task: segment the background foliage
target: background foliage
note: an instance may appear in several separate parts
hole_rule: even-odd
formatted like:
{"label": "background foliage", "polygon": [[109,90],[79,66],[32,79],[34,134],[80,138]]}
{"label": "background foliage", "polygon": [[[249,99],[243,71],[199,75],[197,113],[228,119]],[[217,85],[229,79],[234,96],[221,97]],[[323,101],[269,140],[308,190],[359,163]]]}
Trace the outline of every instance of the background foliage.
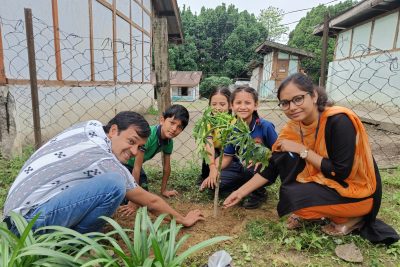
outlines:
{"label": "background foliage", "polygon": [[[203,7],[199,14],[194,13],[188,8],[184,6],[181,10],[181,16],[185,41],[183,45],[174,45],[169,48],[169,58],[171,70],[188,71],[202,71],[204,76],[226,76],[230,78],[249,78],[249,72],[247,67],[251,60],[261,61],[262,56],[255,53],[255,49],[265,40],[280,41],[289,29],[282,22],[284,11],[271,6],[263,10],[257,18],[246,11],[239,12],[235,6],[222,4],[214,9]],[[347,0],[331,6],[320,5],[311,9],[299,22],[295,28],[289,35],[288,45],[314,53],[317,57],[303,61],[303,66],[316,83],[320,74],[322,38],[312,34],[314,27],[323,22],[325,12],[329,12],[331,18],[357,2],[352,0]],[[328,61],[332,60],[334,51],[335,39],[329,38]]]}
{"label": "background foliage", "polygon": [[233,83],[231,79],[227,77],[223,77],[211,76],[212,77],[205,78],[202,82],[200,86],[200,94],[202,97],[209,98],[210,95],[212,91],[216,88],[220,86],[228,86]]}
{"label": "background foliage", "polygon": [[[355,4],[358,1],[346,0],[335,5],[329,6],[319,5],[310,10],[305,17],[301,19],[289,36],[288,46],[299,48],[315,54],[315,58],[311,59],[306,59],[302,61],[302,66],[312,78],[317,85],[320,74],[320,69],[322,46],[322,38],[312,34],[316,25],[323,23],[325,12],[328,12],[331,18],[336,15]],[[332,62],[333,58],[335,45],[335,39],[330,37],[328,45],[328,62]]]}
{"label": "background foliage", "polygon": [[184,32],[185,44],[169,47],[170,67],[175,70],[188,71],[200,70],[207,76],[212,75],[234,77],[247,77],[247,70],[246,65],[253,59],[257,58],[255,48],[267,38],[268,32],[261,22],[259,22],[255,16],[245,11],[239,12],[235,6],[222,4],[213,9],[203,7],[199,14],[193,14],[190,8],[183,7],[181,10],[181,16]]}

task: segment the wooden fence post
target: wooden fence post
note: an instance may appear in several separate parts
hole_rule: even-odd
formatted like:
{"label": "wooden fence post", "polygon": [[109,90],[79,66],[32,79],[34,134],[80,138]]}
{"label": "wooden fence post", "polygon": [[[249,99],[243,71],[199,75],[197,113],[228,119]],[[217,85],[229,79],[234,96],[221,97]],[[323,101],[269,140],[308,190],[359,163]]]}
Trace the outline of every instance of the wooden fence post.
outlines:
{"label": "wooden fence post", "polygon": [[33,34],[32,11],[31,9],[26,8],[24,9],[25,15],[25,20],[27,43],[28,55],[31,90],[33,120],[34,131],[35,145],[36,150],[41,146],[42,141],[41,140],[40,115],[39,111],[38,90],[37,83],[36,62],[35,55],[34,38]]}
{"label": "wooden fence post", "polygon": [[153,21],[153,50],[156,81],[155,89],[156,93],[159,113],[162,114],[171,104],[170,80],[169,73],[168,50],[168,40],[167,19],[163,17],[164,18],[159,18],[155,17]]}
{"label": "wooden fence post", "polygon": [[326,74],[327,58],[328,52],[327,54],[328,45],[329,25],[329,16],[328,12],[326,12],[324,18],[324,24],[323,33],[322,46],[321,65],[321,71],[320,86],[325,87],[326,81]]}
{"label": "wooden fence post", "polygon": [[1,24],[0,27],[0,85],[4,85],[6,84],[6,80],[4,64],[4,57],[3,50],[2,39],[2,35]]}
{"label": "wooden fence post", "polygon": [[55,55],[56,71],[56,77],[58,81],[62,81],[62,72],[61,53],[60,40],[59,33],[59,29],[58,8],[58,0],[52,0],[52,12],[53,22],[54,42]]}

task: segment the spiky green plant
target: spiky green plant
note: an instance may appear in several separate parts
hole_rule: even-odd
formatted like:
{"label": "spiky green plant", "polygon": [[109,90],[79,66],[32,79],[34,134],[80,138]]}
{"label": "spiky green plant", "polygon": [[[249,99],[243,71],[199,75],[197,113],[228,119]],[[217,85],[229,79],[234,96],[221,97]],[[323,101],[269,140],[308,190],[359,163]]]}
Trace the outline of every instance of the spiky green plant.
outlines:
{"label": "spiky green plant", "polygon": [[[102,217],[115,229],[107,233],[94,232],[85,234],[79,233],[71,229],[59,226],[48,226],[39,228],[33,233],[32,227],[38,216],[28,223],[21,215],[12,214],[12,219],[21,235],[20,237],[12,233],[7,227],[5,223],[0,223],[0,248],[1,266],[7,267],[16,266],[111,266],[124,266],[172,267],[181,266],[186,258],[198,250],[231,238],[224,236],[216,237],[197,244],[182,252],[180,250],[189,237],[188,235],[177,238],[182,225],[177,225],[174,218],[169,224],[162,224],[167,215],[160,215],[153,223],[147,213],[147,208],[141,208],[137,212],[134,229],[124,229],[115,221],[110,218]],[[133,241],[128,235],[133,232]],[[126,247],[126,251],[122,249],[122,244]]]}
{"label": "spiky green plant", "polygon": [[10,230],[4,222],[0,223],[0,266],[8,267],[12,267],[16,266],[20,267],[29,266],[80,266],[80,262],[74,263],[74,258],[62,252],[55,250],[59,246],[54,239],[46,234],[42,235],[37,235],[31,230],[38,217],[38,215],[33,218],[29,223],[20,215],[15,213],[11,213],[10,216],[19,234],[17,235]]}
{"label": "spiky green plant", "polygon": [[[238,148],[236,155],[246,166],[251,162],[261,164],[261,170],[267,166],[270,155],[270,150],[264,146],[256,143],[250,136],[251,132],[246,122],[239,118],[236,118],[232,115],[225,112],[213,113],[210,107],[205,110],[201,119],[196,122],[193,133],[197,146],[197,150],[203,159],[208,163],[209,163],[208,151],[206,149],[206,145],[210,143],[209,137],[216,131],[218,132],[221,145],[223,151],[226,146],[231,144]],[[221,166],[224,154],[222,152],[219,157],[218,172],[214,197],[214,217],[217,217],[218,211],[219,189]]]}

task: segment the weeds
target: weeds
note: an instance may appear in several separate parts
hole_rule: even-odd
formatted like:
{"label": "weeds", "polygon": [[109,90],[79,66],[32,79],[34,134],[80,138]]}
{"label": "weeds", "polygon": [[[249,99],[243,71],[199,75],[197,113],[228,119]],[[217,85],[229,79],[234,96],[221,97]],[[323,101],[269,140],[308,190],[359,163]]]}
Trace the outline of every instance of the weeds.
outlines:
{"label": "weeds", "polygon": [[11,159],[5,159],[0,153],[0,210],[3,210],[4,203],[7,196],[8,191],[15,178],[18,174],[27,159],[32,155],[34,151],[33,147],[27,147],[23,149],[23,153],[19,156],[15,157]]}
{"label": "weeds", "polygon": [[147,111],[146,113],[150,115],[159,115],[159,111],[153,106],[150,106],[147,110]]}
{"label": "weeds", "polygon": [[266,220],[253,220],[246,224],[246,230],[251,240],[256,240],[265,241],[266,239],[266,232],[267,224]]}

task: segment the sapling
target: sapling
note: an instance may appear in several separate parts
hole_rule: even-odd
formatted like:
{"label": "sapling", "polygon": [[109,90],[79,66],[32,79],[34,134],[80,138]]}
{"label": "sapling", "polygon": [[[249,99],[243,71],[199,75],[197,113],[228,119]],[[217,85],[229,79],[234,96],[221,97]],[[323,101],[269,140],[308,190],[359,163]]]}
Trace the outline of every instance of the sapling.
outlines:
{"label": "sapling", "polygon": [[200,156],[206,163],[210,164],[209,153],[206,149],[206,144],[210,145],[210,139],[207,137],[212,136],[213,132],[218,132],[218,139],[221,144],[221,155],[219,156],[217,176],[214,197],[214,210],[213,214],[216,218],[218,211],[219,191],[220,177],[222,160],[224,156],[223,151],[226,146],[231,144],[235,146],[236,150],[236,155],[245,166],[257,163],[261,165],[261,170],[267,166],[270,154],[270,150],[264,146],[256,143],[250,135],[251,132],[246,122],[245,122],[240,118],[236,118],[231,114],[224,112],[213,113],[212,109],[210,107],[205,110],[201,119],[196,122],[194,129],[194,136]]}

